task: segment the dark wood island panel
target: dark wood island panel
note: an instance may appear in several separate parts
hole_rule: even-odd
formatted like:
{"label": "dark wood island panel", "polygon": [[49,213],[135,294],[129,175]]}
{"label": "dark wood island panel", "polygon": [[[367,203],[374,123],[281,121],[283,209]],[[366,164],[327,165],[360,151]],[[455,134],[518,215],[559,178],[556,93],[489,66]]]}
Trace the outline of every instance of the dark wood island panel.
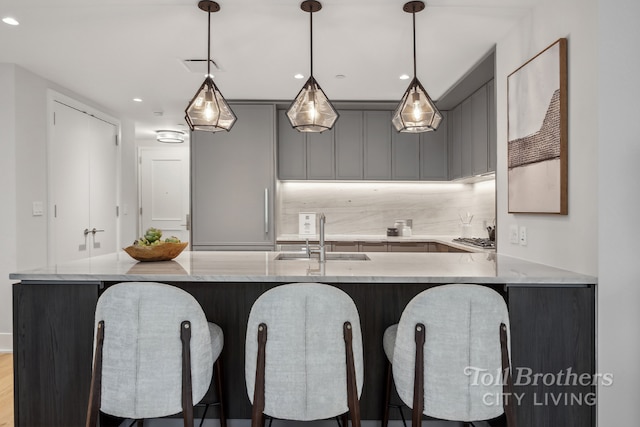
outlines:
{"label": "dark wood island panel", "polygon": [[[89,284],[15,284],[14,289],[15,417],[15,426],[83,426],[91,372],[94,309],[100,293],[115,282]],[[556,373],[571,367],[575,373],[593,375],[595,352],[595,286],[549,285],[543,286],[490,284],[508,301],[512,326],[512,359],[514,368],[530,368],[533,373]],[[265,291],[282,283],[176,282],[172,284],[188,291],[200,302],[209,320],[221,326],[225,335],[225,345],[222,356],[228,418],[249,419],[251,413],[244,382],[244,348],[247,319],[253,302]],[[360,313],[364,341],[365,379],[361,401],[362,419],[375,420],[381,419],[385,358],[382,346],[382,335],[387,326],[397,322],[404,307],[418,293],[440,283],[330,283],[319,277],[317,281],[333,284],[346,292],[353,298]],[[534,400],[546,393],[585,393],[594,391],[593,387],[570,388],[560,385],[557,390],[544,386],[516,386],[515,393],[526,393],[517,411],[519,427],[594,426],[593,406],[572,404],[540,405]],[[118,424],[104,417],[101,425]]]}

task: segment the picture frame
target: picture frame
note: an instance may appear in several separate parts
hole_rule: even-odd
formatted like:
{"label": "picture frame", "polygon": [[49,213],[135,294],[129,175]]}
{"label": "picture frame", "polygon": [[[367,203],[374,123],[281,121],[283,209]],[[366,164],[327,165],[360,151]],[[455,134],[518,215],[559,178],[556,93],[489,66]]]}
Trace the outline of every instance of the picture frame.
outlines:
{"label": "picture frame", "polygon": [[508,213],[554,214],[568,215],[568,150],[567,38],[560,38],[514,71],[507,77],[508,149]]}

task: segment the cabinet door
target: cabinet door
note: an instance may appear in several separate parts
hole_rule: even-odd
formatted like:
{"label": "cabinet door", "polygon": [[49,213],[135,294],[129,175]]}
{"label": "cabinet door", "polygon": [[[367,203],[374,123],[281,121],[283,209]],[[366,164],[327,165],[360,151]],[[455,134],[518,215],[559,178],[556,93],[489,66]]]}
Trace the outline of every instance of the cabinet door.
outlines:
{"label": "cabinet door", "polygon": [[488,171],[496,171],[497,146],[497,140],[496,129],[497,125],[496,120],[495,87],[495,81],[491,80],[487,85],[487,99],[488,121]]}
{"label": "cabinet door", "polygon": [[231,106],[239,119],[231,132],[210,133],[197,131],[192,133],[191,153],[192,175],[192,224],[191,237],[193,249],[236,249],[240,250],[257,249],[272,249],[274,244],[273,203],[275,185],[273,176],[275,107],[268,105],[235,105]]}
{"label": "cabinet door", "polygon": [[472,161],[472,174],[474,175],[486,173],[488,169],[488,126],[487,103],[487,88],[485,84],[471,96],[471,121]]}
{"label": "cabinet door", "polygon": [[428,252],[429,249],[426,243],[422,242],[409,242],[405,243],[388,243],[388,252]]}
{"label": "cabinet door", "polygon": [[291,125],[286,115],[286,110],[278,110],[278,177],[282,180],[302,180],[306,179],[306,141],[305,134],[297,131]]}
{"label": "cabinet door", "polygon": [[364,171],[364,179],[369,180],[387,180],[391,179],[391,111],[364,111],[365,126]]}
{"label": "cabinet door", "polygon": [[340,118],[336,124],[335,131],[335,178],[339,180],[362,180],[364,171],[363,164],[363,111],[346,110],[339,112]]}
{"label": "cabinet door", "polygon": [[333,252],[358,252],[358,242],[348,241],[336,241],[338,242],[333,242],[332,248],[333,247]]}
{"label": "cabinet door", "polygon": [[461,112],[462,108],[461,105],[459,105],[449,112],[448,135],[449,140],[448,145],[450,146],[449,153],[449,179],[453,180],[462,177],[462,168],[461,164],[462,154]]}
{"label": "cabinet door", "polygon": [[307,179],[312,180],[331,180],[335,178],[334,165],[334,130],[333,129],[318,133],[306,133],[306,149]]}
{"label": "cabinet door", "polygon": [[472,118],[472,109],[471,98],[467,98],[461,105],[461,177],[467,177],[472,175],[473,167],[473,148],[472,141],[473,137]]}
{"label": "cabinet door", "polygon": [[359,251],[362,252],[387,252],[387,243],[385,242],[360,242],[359,247]]}
{"label": "cabinet door", "polygon": [[446,111],[442,111],[443,121],[436,131],[420,133],[420,180],[441,181],[447,180],[448,176],[448,167],[447,169],[448,157],[447,143],[448,137],[448,115]]}
{"label": "cabinet door", "polygon": [[420,177],[420,134],[404,133],[393,131],[391,143],[392,145],[392,180],[418,180]]}

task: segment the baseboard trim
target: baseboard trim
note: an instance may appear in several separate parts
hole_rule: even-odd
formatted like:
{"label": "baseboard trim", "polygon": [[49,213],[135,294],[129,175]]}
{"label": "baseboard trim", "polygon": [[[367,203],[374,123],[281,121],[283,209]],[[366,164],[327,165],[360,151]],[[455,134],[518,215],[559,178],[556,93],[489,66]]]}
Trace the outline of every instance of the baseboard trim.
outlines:
{"label": "baseboard trim", "polygon": [[13,334],[11,333],[0,333],[0,352],[4,353],[9,352],[13,352]]}

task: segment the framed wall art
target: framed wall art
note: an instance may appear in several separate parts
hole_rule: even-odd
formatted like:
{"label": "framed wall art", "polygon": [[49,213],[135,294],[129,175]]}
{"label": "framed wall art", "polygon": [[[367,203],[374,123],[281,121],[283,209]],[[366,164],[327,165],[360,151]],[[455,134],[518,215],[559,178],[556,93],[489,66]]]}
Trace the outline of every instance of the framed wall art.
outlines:
{"label": "framed wall art", "polygon": [[568,196],[567,150],[568,140],[567,67],[567,39],[562,37],[509,75],[507,80],[508,90],[508,207],[509,213],[525,213],[568,214]]}

